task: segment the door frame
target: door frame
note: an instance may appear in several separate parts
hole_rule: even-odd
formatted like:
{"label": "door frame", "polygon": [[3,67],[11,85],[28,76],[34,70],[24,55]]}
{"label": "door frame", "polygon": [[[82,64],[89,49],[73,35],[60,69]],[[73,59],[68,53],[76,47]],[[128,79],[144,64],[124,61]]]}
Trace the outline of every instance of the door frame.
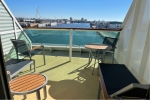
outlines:
{"label": "door frame", "polygon": [[0,89],[1,87],[0,93],[1,91],[0,99],[11,99],[11,95],[9,85],[9,83],[7,79],[7,74],[6,69],[5,62],[3,54],[3,50],[1,40],[1,35],[0,37]]}

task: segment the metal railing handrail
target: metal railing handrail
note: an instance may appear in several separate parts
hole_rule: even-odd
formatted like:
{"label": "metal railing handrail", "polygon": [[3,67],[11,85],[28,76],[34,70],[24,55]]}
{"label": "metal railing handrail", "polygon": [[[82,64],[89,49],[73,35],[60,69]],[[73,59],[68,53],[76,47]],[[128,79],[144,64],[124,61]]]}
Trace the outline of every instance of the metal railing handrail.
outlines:
{"label": "metal railing handrail", "polygon": [[91,30],[95,31],[93,30],[98,31],[118,31],[118,32],[122,31],[122,27],[121,29],[99,29],[85,28],[61,28],[47,27],[24,27],[24,29],[51,29],[64,30],[68,30],[72,29],[73,30]]}

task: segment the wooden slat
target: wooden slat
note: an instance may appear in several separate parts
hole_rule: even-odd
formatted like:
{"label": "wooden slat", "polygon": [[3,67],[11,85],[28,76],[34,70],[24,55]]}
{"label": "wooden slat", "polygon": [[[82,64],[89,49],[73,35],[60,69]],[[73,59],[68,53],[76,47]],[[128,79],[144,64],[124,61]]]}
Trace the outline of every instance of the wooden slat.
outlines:
{"label": "wooden slat", "polygon": [[[44,81],[46,80],[42,80],[38,81],[38,83],[31,84],[30,86],[25,86],[27,87],[22,88],[19,90],[17,91],[24,92],[35,89],[35,87],[39,87],[39,86],[43,85],[43,81]],[[40,81],[41,81],[41,82],[40,83]]]}
{"label": "wooden slat", "polygon": [[13,85],[17,84],[16,83],[16,82],[20,84],[23,82],[23,83],[26,82],[27,82],[35,78],[37,78],[37,74],[36,76],[34,75],[28,76],[24,75],[26,76],[22,76],[12,81],[14,82],[10,84],[10,86]]}
{"label": "wooden slat", "polygon": [[29,77],[27,76],[26,78],[26,76],[23,78],[15,79],[13,83],[9,85],[11,86],[15,86],[16,83],[15,82],[19,83],[21,85],[22,83],[23,85],[25,81],[27,83],[28,82],[36,76],[33,75]]}
{"label": "wooden slat", "polygon": [[[38,75],[38,77],[34,75],[35,76],[29,79],[23,78],[24,80],[23,79],[21,84],[20,81],[14,81],[12,86],[11,84],[12,90],[13,88],[17,89],[21,87],[25,88],[23,87],[27,85],[31,86],[32,83],[37,83],[39,79],[42,80],[41,76],[39,77]],[[29,82],[26,81],[27,79],[28,81]],[[25,84],[24,85],[24,83],[25,83]]]}
{"label": "wooden slat", "polygon": [[32,51],[36,49],[41,48],[41,46],[35,46],[37,47],[33,47],[30,51]]}
{"label": "wooden slat", "polygon": [[25,92],[35,89],[44,84],[46,80],[44,76],[39,74],[30,74],[26,75],[19,77],[15,79],[10,82],[10,88],[12,91],[19,92]]}
{"label": "wooden slat", "polygon": [[[20,84],[17,85],[18,87],[17,89],[16,87],[11,90],[14,90],[20,92],[28,91],[36,88],[42,85],[44,83],[42,82],[46,80],[43,79],[39,80],[35,79],[34,81],[27,82],[27,84],[18,85]],[[19,87],[19,86],[20,86],[21,87]]]}
{"label": "wooden slat", "polygon": [[111,46],[103,44],[86,44],[85,47],[91,49],[97,49],[104,50],[107,49],[105,50],[109,49],[108,50],[112,48]]}
{"label": "wooden slat", "polygon": [[105,100],[108,100],[109,99],[108,95],[105,84],[102,74],[100,66],[99,65],[99,70],[100,76],[99,80],[101,84],[101,87],[103,92],[103,96]]}
{"label": "wooden slat", "polygon": [[[17,81],[18,82],[14,82],[14,84],[9,85],[13,88],[19,88],[33,82],[38,81],[40,80],[37,80],[41,77],[34,79],[34,77],[31,77],[33,78],[21,80],[21,82]],[[41,78],[41,80],[42,80],[42,79]],[[25,81],[26,80],[28,81]],[[24,84],[25,83],[27,84]],[[19,87],[16,87],[17,86]]]}

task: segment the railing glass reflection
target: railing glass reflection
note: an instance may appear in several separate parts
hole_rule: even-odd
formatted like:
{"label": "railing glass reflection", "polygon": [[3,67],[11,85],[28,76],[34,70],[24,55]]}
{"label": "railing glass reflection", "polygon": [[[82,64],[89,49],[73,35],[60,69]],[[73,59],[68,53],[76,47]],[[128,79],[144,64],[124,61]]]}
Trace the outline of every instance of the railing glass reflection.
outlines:
{"label": "railing glass reflection", "polygon": [[[34,45],[35,44],[42,44],[54,46],[69,46],[70,36],[70,30],[68,29],[69,30],[59,29],[61,30],[55,29],[26,29],[24,30],[25,32],[28,36]],[[84,47],[85,44],[92,43],[102,43],[103,39],[105,38],[103,37],[118,37],[119,32],[110,31],[106,32],[108,31],[91,30],[73,30],[72,33],[72,46],[75,47]]]}

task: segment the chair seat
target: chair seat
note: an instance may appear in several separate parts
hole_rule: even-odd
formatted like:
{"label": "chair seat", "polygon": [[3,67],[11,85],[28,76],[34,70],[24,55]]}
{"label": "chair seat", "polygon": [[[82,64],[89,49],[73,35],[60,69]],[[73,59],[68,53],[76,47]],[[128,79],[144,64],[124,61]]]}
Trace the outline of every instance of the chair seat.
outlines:
{"label": "chair seat", "polygon": [[[100,54],[102,55],[103,54],[103,50],[97,50],[94,52],[93,50],[93,53]],[[106,51],[105,54],[106,55],[112,54],[114,52],[112,51]]]}
{"label": "chair seat", "polygon": [[[42,53],[42,51],[40,50],[35,50],[30,52],[31,56],[35,56],[34,55]],[[27,52],[22,52],[24,53],[18,55],[22,56],[24,55],[28,56],[30,54]]]}
{"label": "chair seat", "polygon": [[108,95],[110,95],[129,85],[132,83],[139,83],[138,81],[131,73],[127,68],[125,65],[121,64],[107,64],[101,63],[99,64],[101,71],[106,87]]}
{"label": "chair seat", "polygon": [[9,73],[11,74],[10,77],[11,78],[15,76],[16,75],[26,67],[29,65],[30,65],[34,62],[32,60],[20,59],[12,59],[10,60],[5,63],[6,65],[6,70],[11,72]]}

